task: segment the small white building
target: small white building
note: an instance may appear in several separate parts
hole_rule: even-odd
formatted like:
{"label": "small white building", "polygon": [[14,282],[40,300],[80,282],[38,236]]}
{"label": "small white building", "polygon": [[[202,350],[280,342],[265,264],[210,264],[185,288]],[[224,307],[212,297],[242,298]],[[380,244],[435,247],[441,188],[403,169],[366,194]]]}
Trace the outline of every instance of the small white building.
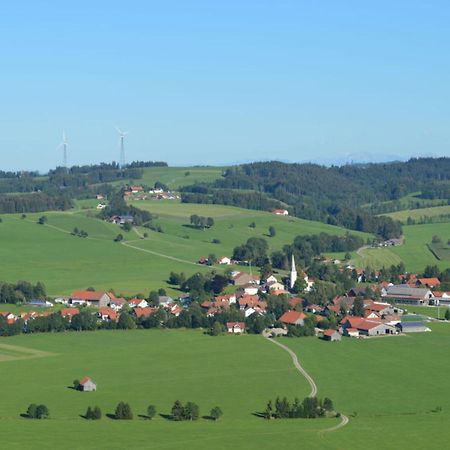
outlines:
{"label": "small white building", "polygon": [[237,334],[241,334],[245,332],[245,323],[243,322],[227,322],[227,327],[228,333]]}
{"label": "small white building", "polygon": [[218,259],[218,264],[225,265],[230,265],[231,263],[231,259],[225,256],[222,257]]}

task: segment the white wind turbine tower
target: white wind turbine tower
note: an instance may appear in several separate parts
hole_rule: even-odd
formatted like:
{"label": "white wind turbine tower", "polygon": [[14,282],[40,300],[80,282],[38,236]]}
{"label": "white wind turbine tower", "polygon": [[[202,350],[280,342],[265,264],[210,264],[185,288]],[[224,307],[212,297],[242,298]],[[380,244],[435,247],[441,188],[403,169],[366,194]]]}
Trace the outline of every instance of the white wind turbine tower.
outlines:
{"label": "white wind turbine tower", "polygon": [[62,137],[62,141],[58,147],[58,149],[63,148],[63,166],[67,171],[67,150],[68,144],[66,134],[64,130],[63,129]]}
{"label": "white wind turbine tower", "polygon": [[129,133],[121,131],[116,125],[116,129],[119,135],[120,143],[120,168],[123,168],[125,165],[125,157],[124,140],[125,136]]}

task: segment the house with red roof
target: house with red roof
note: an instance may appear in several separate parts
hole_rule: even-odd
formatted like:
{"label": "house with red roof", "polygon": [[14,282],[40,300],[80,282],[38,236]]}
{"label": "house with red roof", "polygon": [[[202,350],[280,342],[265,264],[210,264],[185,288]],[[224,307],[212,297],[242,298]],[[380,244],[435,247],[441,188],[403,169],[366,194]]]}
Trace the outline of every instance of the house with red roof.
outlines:
{"label": "house with red roof", "polygon": [[79,385],[79,390],[83,391],[84,392],[96,391],[97,387],[96,383],[89,377],[87,377],[87,376],[80,380]]}
{"label": "house with red roof", "polygon": [[145,308],[149,306],[147,301],[144,299],[132,298],[134,299],[129,300],[128,303],[131,308]]}
{"label": "house with red roof", "polygon": [[81,305],[85,304],[91,306],[97,307],[108,306],[111,300],[110,294],[102,291],[98,291],[82,290],[82,291],[74,291],[70,297],[69,303],[73,305]]}
{"label": "house with red roof", "polygon": [[243,322],[227,322],[227,325],[226,323],[228,333],[235,334],[241,334],[245,332],[245,323]]}
{"label": "house with red roof", "polygon": [[440,281],[437,277],[433,277],[431,278],[420,278],[416,280],[416,286],[421,287],[426,287],[432,289],[439,286],[440,285]]}
{"label": "house with red roof", "polygon": [[340,341],[342,337],[340,333],[337,331],[332,329],[328,329],[323,331],[323,339],[329,341]]}
{"label": "house with red roof", "polygon": [[108,322],[116,322],[118,319],[118,313],[113,308],[109,307],[100,307],[98,313],[97,313],[99,318],[103,321]]}
{"label": "house with red roof", "polygon": [[271,211],[273,213],[271,214],[279,215],[288,216],[289,214],[288,210],[284,209],[275,209]]}
{"label": "house with red roof", "polygon": [[68,318],[69,321],[71,321],[74,316],[80,313],[79,309],[77,308],[64,308],[60,310],[60,313],[63,318]]}
{"label": "house with red roof", "polygon": [[133,311],[137,319],[148,317],[157,312],[158,310],[158,308],[152,307],[145,307],[143,308],[137,307],[133,309]]}
{"label": "house with red roof", "polygon": [[300,311],[295,311],[291,310],[293,311],[288,311],[283,314],[279,319],[283,324],[288,325],[299,325],[303,326],[304,324],[304,319],[307,318],[307,315]]}

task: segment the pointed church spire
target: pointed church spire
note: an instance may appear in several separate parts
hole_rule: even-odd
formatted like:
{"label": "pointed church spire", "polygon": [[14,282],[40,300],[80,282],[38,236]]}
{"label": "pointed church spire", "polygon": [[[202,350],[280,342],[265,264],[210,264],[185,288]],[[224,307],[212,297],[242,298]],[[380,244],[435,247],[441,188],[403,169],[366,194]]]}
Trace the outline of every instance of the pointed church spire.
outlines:
{"label": "pointed church spire", "polygon": [[292,289],[294,286],[297,279],[297,272],[295,263],[294,254],[292,254],[291,263],[290,282],[290,288]]}

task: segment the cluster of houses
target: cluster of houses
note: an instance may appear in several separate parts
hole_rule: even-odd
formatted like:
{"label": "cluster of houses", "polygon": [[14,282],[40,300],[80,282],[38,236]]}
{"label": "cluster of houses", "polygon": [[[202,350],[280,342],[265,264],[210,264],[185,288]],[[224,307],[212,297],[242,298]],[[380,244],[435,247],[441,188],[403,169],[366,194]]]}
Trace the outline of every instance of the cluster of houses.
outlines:
{"label": "cluster of houses", "polygon": [[180,199],[180,196],[176,193],[172,191],[166,191],[161,188],[157,188],[149,189],[147,192],[142,185],[130,185],[124,193],[124,199],[126,200],[130,199],[137,200],[145,200],[149,199],[166,200],[175,200]]}

